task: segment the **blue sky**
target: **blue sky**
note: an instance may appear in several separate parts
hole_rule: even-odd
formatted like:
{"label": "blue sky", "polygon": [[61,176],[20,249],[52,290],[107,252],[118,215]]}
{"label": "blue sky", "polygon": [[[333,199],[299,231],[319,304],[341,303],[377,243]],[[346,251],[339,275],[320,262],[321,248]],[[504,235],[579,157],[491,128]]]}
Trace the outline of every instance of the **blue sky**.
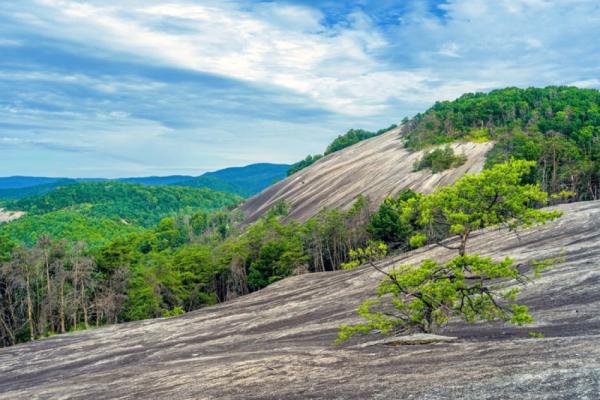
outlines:
{"label": "blue sky", "polygon": [[321,152],[332,138],[352,127],[378,129],[422,111],[435,101],[455,98],[463,93],[509,86],[571,85],[600,88],[600,40],[600,4],[595,0],[460,0],[434,1],[390,0],[323,1],[177,0],[165,1],[131,0],[110,1],[22,0],[0,2],[0,175],[32,175],[85,177],[110,177],[142,175],[196,174],[224,167],[259,162],[294,162],[309,153]]}

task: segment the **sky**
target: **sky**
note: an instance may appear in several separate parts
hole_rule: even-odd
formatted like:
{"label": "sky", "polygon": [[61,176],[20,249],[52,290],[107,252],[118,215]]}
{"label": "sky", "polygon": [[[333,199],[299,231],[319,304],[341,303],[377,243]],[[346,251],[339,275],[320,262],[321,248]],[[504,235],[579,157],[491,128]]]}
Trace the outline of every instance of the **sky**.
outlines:
{"label": "sky", "polygon": [[180,0],[162,1],[140,0],[9,0],[0,2],[0,176],[19,175],[85,177],[113,177],[179,174],[198,175],[206,171],[259,162],[292,163],[311,153],[320,153],[332,139],[351,128],[377,130],[427,109],[436,101],[453,99],[466,92],[483,91],[509,86],[569,85],[600,88],[600,3],[596,0],[376,0],[322,1]]}

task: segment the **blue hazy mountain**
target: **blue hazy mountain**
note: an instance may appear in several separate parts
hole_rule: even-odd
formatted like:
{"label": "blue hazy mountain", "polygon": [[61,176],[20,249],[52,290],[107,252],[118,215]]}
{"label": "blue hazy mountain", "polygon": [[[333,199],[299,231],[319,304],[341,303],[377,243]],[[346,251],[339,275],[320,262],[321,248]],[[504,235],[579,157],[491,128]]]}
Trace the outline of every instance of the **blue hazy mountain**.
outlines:
{"label": "blue hazy mountain", "polygon": [[235,193],[244,197],[248,197],[258,193],[271,185],[287,176],[287,171],[291,166],[288,164],[279,164],[262,163],[239,167],[233,167],[206,173],[199,177],[186,181],[176,183],[176,185],[198,187],[205,187],[220,191]]}
{"label": "blue hazy mountain", "polygon": [[[42,194],[55,190],[56,188],[79,183],[78,181],[73,179],[60,178],[18,177],[19,178],[25,178],[17,180],[11,178],[18,178],[16,177],[10,177],[6,178],[0,178],[0,200],[14,200],[30,196]],[[21,186],[29,182],[30,186]],[[16,187],[9,187],[14,184],[19,185]],[[41,183],[35,184],[35,182],[43,182]],[[2,184],[6,182],[6,186]]]}
{"label": "blue hazy mountain", "polygon": [[[206,173],[197,177],[182,175],[118,178],[114,180],[125,182],[156,186],[169,185],[212,189],[218,191],[236,194],[244,197],[248,197],[258,193],[277,181],[285,178],[290,165],[284,164],[259,163],[241,167],[233,167]],[[106,181],[110,179],[98,178],[64,178],[17,176],[0,177],[0,199],[7,200],[17,199],[33,195],[46,193],[60,187],[75,184],[82,182]]]}

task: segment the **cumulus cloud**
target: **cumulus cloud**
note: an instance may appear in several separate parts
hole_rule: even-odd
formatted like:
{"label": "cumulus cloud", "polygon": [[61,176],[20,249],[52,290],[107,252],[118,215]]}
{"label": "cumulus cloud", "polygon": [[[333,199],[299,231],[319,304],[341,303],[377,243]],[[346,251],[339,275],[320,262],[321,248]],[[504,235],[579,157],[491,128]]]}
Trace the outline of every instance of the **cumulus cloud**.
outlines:
{"label": "cumulus cloud", "polygon": [[[22,144],[53,143],[55,153],[68,144],[122,160],[110,173],[127,173],[125,169],[174,171],[175,167],[211,168],[257,161],[290,161],[321,149],[332,137],[353,126],[375,129],[422,110],[435,101],[455,98],[465,92],[489,90],[505,86],[542,86],[552,84],[571,84],[583,87],[599,87],[600,67],[596,60],[600,47],[596,38],[600,22],[600,6],[595,0],[449,0],[436,3],[400,0],[347,2],[220,0],[119,1],[25,0],[0,6],[0,51],[7,55],[0,60],[0,137],[24,139]],[[102,157],[88,154],[102,172]],[[81,165],[81,159],[73,159],[70,165]]]}

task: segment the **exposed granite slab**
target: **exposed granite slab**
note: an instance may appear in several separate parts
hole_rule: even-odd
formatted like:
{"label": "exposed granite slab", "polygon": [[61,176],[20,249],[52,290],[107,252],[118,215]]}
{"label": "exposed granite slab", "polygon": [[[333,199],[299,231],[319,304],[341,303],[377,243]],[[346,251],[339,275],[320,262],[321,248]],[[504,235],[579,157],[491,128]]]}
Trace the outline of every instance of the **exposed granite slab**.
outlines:
{"label": "exposed granite slab", "polygon": [[26,214],[24,212],[16,211],[8,211],[4,209],[0,208],[0,224],[9,222],[17,219],[20,218]]}
{"label": "exposed granite slab", "polygon": [[[367,267],[333,273],[308,274],[287,279],[246,297],[174,318],[131,323],[64,335],[0,350],[0,399],[370,399],[597,399],[600,392],[600,201],[564,206],[565,216],[556,222],[523,232],[520,240],[505,231],[489,231],[474,236],[470,251],[498,257],[510,254],[519,262],[552,257],[562,257],[562,263],[545,272],[539,280],[524,289],[522,300],[532,308],[537,322],[532,327],[516,328],[497,323],[471,326],[455,323],[439,334],[459,338],[455,342],[405,346],[376,345],[358,348],[357,344],[379,339],[371,336],[336,347],[334,343],[337,325],[355,320],[354,308],[374,290],[381,275]],[[443,247],[419,250],[387,261],[388,267],[403,262],[415,263],[426,257],[447,258],[451,255]],[[545,333],[546,339],[528,338],[531,330]]]}
{"label": "exposed granite slab", "polygon": [[423,152],[409,152],[404,147],[404,143],[400,135],[400,128],[395,128],[380,136],[356,144],[327,156],[311,166],[302,170],[290,177],[273,185],[261,193],[247,200],[241,207],[247,217],[247,222],[255,221],[278,201],[283,199],[290,204],[290,218],[303,221],[311,217],[324,208],[336,208],[345,209],[351,206],[359,194],[367,195],[375,206],[379,204],[388,196],[395,194],[407,187],[423,193],[431,192],[437,185],[448,185],[466,173],[480,172],[485,162],[485,155],[492,147],[494,143],[455,143],[451,145],[457,154],[465,153],[467,160],[462,166],[433,175],[429,170],[413,172],[413,163],[422,157]]}

